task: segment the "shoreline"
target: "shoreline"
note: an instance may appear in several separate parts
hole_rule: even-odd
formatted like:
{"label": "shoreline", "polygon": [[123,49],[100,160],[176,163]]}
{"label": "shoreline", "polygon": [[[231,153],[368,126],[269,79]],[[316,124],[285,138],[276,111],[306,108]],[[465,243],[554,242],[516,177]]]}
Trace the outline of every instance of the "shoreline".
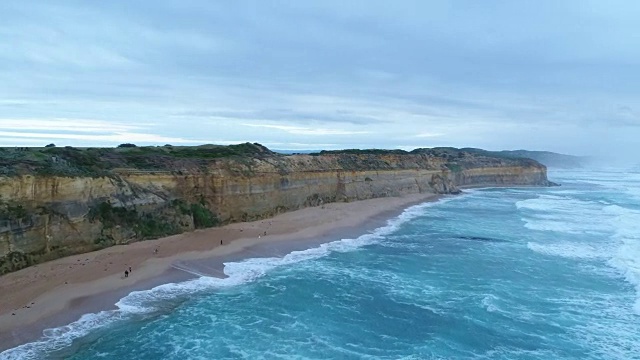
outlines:
{"label": "shoreline", "polygon": [[[78,319],[85,314],[114,309],[117,301],[133,291],[150,289],[158,285],[189,280],[201,275],[224,277],[224,263],[259,257],[281,257],[293,251],[311,248],[327,242],[362,235],[386,224],[386,221],[401,214],[408,207],[440,199],[442,195],[426,193],[405,195],[401,197],[378,198],[346,203],[330,203],[320,207],[310,207],[278,215],[272,218],[244,223],[237,223],[156,239],[115,246],[92,252],[71,256],[32,266],[0,277],[0,292],[4,295],[0,312],[0,352],[41,338],[43,330],[66,325]],[[124,272],[130,265],[133,270],[127,279]]]}

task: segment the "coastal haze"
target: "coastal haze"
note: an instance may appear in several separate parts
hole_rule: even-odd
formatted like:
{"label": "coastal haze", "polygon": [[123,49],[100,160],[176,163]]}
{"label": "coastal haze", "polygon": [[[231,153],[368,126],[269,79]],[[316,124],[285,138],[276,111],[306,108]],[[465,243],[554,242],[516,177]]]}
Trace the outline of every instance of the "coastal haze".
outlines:
{"label": "coastal haze", "polygon": [[534,2],[472,1],[432,2],[417,1],[379,2],[203,1],[106,2],[58,1],[53,3],[7,0],[0,4],[3,20],[0,29],[0,146],[42,146],[48,143],[76,146],[112,146],[125,142],[148,145],[258,142],[272,149],[413,148],[439,146],[473,147],[491,150],[543,150],[569,154],[632,160],[640,132],[638,96],[640,48],[637,21],[640,5],[633,1],[538,1]]}

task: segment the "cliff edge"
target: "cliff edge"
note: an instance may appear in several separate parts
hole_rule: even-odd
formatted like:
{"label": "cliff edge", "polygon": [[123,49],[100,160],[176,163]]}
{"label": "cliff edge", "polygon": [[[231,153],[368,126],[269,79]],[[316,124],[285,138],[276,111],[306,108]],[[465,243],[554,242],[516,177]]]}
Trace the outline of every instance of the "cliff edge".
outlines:
{"label": "cliff edge", "polygon": [[77,148],[0,148],[0,274],[15,271],[34,264],[73,254],[91,251],[114,245],[155,238],[228,223],[266,218],[279,213],[336,201],[350,201],[415,193],[455,194],[464,186],[549,186],[545,166],[531,159],[495,157],[451,148],[418,149],[411,152],[396,150],[353,150],[331,151],[302,155],[279,155],[259,144],[246,143],[232,146],[163,147]]}

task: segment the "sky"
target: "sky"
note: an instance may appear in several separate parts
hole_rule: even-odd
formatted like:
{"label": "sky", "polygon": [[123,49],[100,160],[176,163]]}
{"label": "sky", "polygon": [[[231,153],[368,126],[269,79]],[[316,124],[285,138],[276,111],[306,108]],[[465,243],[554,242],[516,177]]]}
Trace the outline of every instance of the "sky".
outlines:
{"label": "sky", "polygon": [[147,1],[1,0],[0,13],[0,146],[42,146],[48,144],[79,146],[112,146],[127,142],[142,145],[186,145],[258,142],[272,149],[412,148],[442,146],[542,150],[581,155],[636,154],[640,131],[640,1],[543,0],[361,1],[285,1],[161,0]]}

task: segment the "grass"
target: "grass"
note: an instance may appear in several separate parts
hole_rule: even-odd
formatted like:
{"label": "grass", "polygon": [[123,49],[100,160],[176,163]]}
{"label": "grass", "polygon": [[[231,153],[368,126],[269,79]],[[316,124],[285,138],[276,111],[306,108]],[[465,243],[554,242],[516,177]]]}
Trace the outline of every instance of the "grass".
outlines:
{"label": "grass", "polygon": [[229,146],[207,145],[191,147],[187,146],[161,146],[98,148],[53,147],[37,148],[0,148],[0,175],[9,176],[15,176],[32,174],[44,176],[67,176],[71,177],[80,176],[99,177],[110,176],[114,169],[123,168],[142,170],[174,171],[187,167],[205,170],[210,162],[219,159],[232,159],[246,163],[252,158],[281,156],[256,143],[246,143]]}
{"label": "grass", "polygon": [[[42,176],[101,177],[114,176],[116,169],[131,169],[145,171],[166,171],[181,175],[185,169],[208,172],[213,164],[245,177],[254,175],[254,159],[269,159],[283,176],[290,172],[283,155],[275,153],[258,143],[246,143],[226,146],[213,145],[191,146],[138,146],[111,148],[88,148],[60,147],[28,148],[0,148],[0,176],[38,175]],[[391,166],[381,155],[407,156],[416,155],[441,158],[449,162],[454,162],[464,168],[468,163],[479,162],[487,163],[527,161],[523,159],[514,159],[502,153],[469,148],[459,149],[447,147],[415,149],[409,152],[403,150],[367,149],[351,149],[320,152],[309,154],[313,156],[337,156],[337,163],[346,170],[365,169],[385,169]]]}

